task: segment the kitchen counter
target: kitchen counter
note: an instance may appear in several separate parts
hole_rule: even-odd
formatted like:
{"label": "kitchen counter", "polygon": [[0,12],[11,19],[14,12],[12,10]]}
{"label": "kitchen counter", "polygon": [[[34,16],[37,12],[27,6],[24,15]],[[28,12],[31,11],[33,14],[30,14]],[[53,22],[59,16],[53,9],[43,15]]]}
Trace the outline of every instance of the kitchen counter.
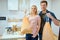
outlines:
{"label": "kitchen counter", "polygon": [[1,37],[0,35],[0,40],[5,39],[24,39],[25,37],[25,35],[15,34],[8,34],[4,33]]}

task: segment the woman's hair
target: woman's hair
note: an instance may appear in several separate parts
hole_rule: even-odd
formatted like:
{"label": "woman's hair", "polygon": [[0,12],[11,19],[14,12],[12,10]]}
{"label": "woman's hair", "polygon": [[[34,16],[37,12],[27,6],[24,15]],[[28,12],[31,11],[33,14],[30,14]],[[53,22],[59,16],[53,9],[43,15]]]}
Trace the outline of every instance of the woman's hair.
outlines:
{"label": "woman's hair", "polygon": [[[37,6],[35,5],[33,5],[31,6],[36,8],[36,10],[35,14],[37,15]],[[30,12],[30,16],[32,13],[33,12]]]}

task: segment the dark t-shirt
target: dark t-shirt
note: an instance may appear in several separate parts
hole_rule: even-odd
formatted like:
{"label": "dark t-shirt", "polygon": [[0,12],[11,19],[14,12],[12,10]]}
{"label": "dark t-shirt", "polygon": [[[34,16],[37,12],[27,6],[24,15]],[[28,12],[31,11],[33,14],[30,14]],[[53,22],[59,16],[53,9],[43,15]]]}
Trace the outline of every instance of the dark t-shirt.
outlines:
{"label": "dark t-shirt", "polygon": [[44,31],[43,30],[43,28],[45,24],[45,19],[44,18],[46,14],[42,14],[41,17],[41,25],[40,32]]}
{"label": "dark t-shirt", "polygon": [[[44,26],[46,21],[48,18],[46,15],[47,12],[48,13],[50,13],[53,17],[57,19],[55,15],[53,15],[55,14],[47,10],[46,12],[46,13],[41,13],[43,12],[41,11],[39,14],[39,15],[41,18],[41,24],[39,33],[42,33],[43,31]],[[49,22],[51,26],[51,21],[52,21],[49,17],[49,21]]]}

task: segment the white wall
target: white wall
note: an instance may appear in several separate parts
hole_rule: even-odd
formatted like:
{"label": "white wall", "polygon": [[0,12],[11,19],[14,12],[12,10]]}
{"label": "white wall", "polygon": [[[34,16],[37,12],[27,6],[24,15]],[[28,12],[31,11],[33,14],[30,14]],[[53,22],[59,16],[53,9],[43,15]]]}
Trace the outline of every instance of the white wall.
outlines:
{"label": "white wall", "polygon": [[60,0],[52,0],[52,10],[55,14],[58,19],[60,19],[60,14],[59,16],[60,12]]}
{"label": "white wall", "polygon": [[[5,5],[6,5],[6,0],[3,1],[3,0],[0,0],[0,16],[5,16],[7,12],[6,7]],[[3,21],[0,20],[0,35],[3,34],[5,28],[7,26],[7,21],[6,20]],[[3,3],[4,2],[4,3]],[[5,5],[4,5],[5,4]]]}
{"label": "white wall", "polygon": [[50,11],[51,11],[52,5],[52,1],[50,0],[46,0],[48,3],[48,7],[46,8]]}
{"label": "white wall", "polygon": [[[51,7],[52,11],[52,13],[53,11],[56,16],[58,20],[59,18],[60,20],[60,0],[52,0],[52,6],[51,4],[52,8]],[[54,23],[52,23],[52,26],[54,27],[52,27],[55,34],[58,35],[59,33],[59,26],[54,25]]]}

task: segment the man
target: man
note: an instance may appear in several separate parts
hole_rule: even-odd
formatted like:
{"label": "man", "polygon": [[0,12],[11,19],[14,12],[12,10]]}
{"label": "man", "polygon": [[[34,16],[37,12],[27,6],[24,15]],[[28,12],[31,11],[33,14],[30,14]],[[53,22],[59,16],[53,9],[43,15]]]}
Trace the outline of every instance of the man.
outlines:
{"label": "man", "polygon": [[[42,36],[43,30],[46,20],[47,17],[50,19],[49,20],[49,22],[51,26],[51,21],[53,21],[55,25],[59,26],[59,22],[54,14],[55,13],[51,13],[53,12],[47,10],[48,3],[46,2],[48,1],[42,1],[40,2],[41,8],[42,10],[39,14],[41,18],[41,27],[39,33],[39,39],[42,40]],[[46,18],[45,16],[46,16],[47,16]]]}

